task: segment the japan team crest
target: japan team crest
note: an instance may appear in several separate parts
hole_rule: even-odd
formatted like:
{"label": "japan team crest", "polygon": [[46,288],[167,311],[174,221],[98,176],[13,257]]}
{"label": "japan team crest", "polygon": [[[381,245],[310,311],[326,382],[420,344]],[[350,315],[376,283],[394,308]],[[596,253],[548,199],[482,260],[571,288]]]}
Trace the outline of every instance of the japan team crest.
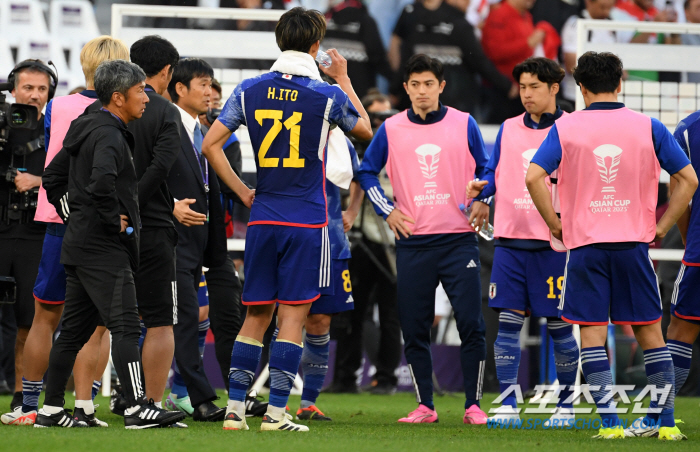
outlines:
{"label": "japan team crest", "polygon": [[497,287],[496,283],[490,283],[489,288],[489,297],[490,299],[494,299],[496,296],[497,291]]}

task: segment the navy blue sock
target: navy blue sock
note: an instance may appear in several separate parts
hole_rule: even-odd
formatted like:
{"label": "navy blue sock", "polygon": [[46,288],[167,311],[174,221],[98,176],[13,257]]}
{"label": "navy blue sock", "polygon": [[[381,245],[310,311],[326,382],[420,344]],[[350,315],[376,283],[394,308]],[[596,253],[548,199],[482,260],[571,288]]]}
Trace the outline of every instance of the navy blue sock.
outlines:
{"label": "navy blue sock", "polygon": [[478,407],[480,407],[480,401],[476,399],[466,399],[465,404],[465,409],[469,409],[471,406],[475,405]]}
{"label": "navy blue sock", "polygon": [[691,364],[692,354],[692,344],[673,340],[667,340],[667,346],[673,361],[675,377],[675,394],[678,393],[684,384],[688,376]]}
{"label": "navy blue sock", "polygon": [[301,408],[307,408],[314,405],[319,395],[325,379],[328,369],[329,346],[330,334],[320,335],[312,335],[307,333],[301,359],[301,366],[303,374],[303,390],[301,398]]}
{"label": "navy blue sock", "polygon": [[93,381],[92,390],[92,398],[93,402],[96,396],[99,392],[102,384],[100,380],[95,380]]}
{"label": "navy blue sock", "polygon": [[573,408],[573,403],[564,403],[572,394],[572,388],[575,384],[576,376],[578,371],[579,349],[578,345],[573,335],[573,325],[567,323],[560,320],[548,320],[548,331],[553,341],[555,356],[556,371],[560,386],[563,388],[560,392],[558,406],[565,408]]}
{"label": "navy blue sock", "polygon": [[200,356],[203,358],[207,333],[210,327],[210,322],[209,317],[203,321],[199,323],[198,341]]}
{"label": "navy blue sock", "polygon": [[274,347],[271,348],[269,365],[270,373],[270,387],[269,404],[274,407],[283,408],[287,405],[288,398],[299,367],[303,350],[301,345],[284,340],[276,339]]}
{"label": "navy blue sock", "polygon": [[[520,334],[525,316],[508,310],[502,310],[499,315],[499,326],[498,335],[494,345],[494,349],[496,369],[500,387],[501,394],[507,392],[510,387],[517,384],[517,378],[519,365],[521,356],[520,343]],[[513,407],[517,407],[517,402],[515,394],[511,393],[502,400],[502,405],[509,405]]]}
{"label": "navy blue sock", "polygon": [[[597,390],[590,389],[590,392],[594,399],[605,428],[615,427],[621,423],[616,412],[610,412],[614,405],[612,397],[608,397],[613,385],[612,375],[605,347],[589,347],[581,349],[581,354],[582,370],[588,384],[592,386],[598,386],[601,388]],[[607,397],[606,403],[601,401]]]}
{"label": "navy blue sock", "polygon": [[229,378],[229,400],[240,402],[244,402],[249,385],[252,383],[260,358],[263,344],[251,338],[238,336],[234,344],[231,359]]}
{"label": "navy blue sock", "polygon": [[[665,400],[658,400],[656,404],[662,411],[659,413],[660,427],[671,427],[675,426],[674,411],[675,389],[674,391],[675,381],[674,362],[668,348],[666,346],[644,351],[645,368],[649,384],[655,386],[657,391],[657,396],[662,399],[665,395]],[[670,386],[670,390],[668,394],[663,394],[664,388]]]}
{"label": "navy blue sock", "polygon": [[22,381],[23,391],[22,389],[23,398],[22,411],[25,413],[38,409],[38,403],[40,395],[42,390],[43,380],[35,381],[28,381],[23,376]]}

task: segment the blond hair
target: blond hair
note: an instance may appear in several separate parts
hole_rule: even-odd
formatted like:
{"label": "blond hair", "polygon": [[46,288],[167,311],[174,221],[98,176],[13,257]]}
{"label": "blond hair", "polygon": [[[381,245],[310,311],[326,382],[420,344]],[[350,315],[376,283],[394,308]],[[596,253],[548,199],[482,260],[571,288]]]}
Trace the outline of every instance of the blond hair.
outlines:
{"label": "blond hair", "polygon": [[102,62],[116,59],[129,60],[129,51],[125,44],[120,40],[107,35],[104,35],[90,40],[82,49],[80,55],[80,61],[88,88],[94,88],[94,79],[97,68]]}

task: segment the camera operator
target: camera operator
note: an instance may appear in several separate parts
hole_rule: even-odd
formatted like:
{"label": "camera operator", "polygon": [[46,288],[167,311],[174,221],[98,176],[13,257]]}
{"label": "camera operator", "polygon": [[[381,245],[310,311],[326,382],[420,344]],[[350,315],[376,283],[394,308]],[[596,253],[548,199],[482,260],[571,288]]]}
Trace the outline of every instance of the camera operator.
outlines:
{"label": "camera operator", "polygon": [[1,316],[5,317],[3,324],[7,325],[12,316],[17,328],[15,348],[15,395],[21,403],[23,349],[34,315],[34,304],[33,289],[38,270],[46,226],[42,223],[33,222],[45,160],[43,108],[53,95],[57,81],[55,73],[40,60],[25,60],[17,65],[8,76],[8,82],[13,85],[11,92],[17,103],[36,107],[37,122],[35,127],[30,129],[10,129],[5,143],[0,142],[0,244],[0,275],[14,277],[16,281],[16,300],[14,305],[3,305]]}

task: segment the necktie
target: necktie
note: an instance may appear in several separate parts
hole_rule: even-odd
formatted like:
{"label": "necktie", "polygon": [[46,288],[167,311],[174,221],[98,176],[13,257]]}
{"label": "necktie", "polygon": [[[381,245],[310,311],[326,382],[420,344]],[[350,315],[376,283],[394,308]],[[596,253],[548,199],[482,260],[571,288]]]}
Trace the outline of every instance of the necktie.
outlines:
{"label": "necktie", "polygon": [[197,123],[194,130],[193,137],[193,144],[196,151],[200,167],[204,172],[204,165],[206,165],[203,158],[201,150],[202,150],[203,136],[200,127],[199,123]]}

